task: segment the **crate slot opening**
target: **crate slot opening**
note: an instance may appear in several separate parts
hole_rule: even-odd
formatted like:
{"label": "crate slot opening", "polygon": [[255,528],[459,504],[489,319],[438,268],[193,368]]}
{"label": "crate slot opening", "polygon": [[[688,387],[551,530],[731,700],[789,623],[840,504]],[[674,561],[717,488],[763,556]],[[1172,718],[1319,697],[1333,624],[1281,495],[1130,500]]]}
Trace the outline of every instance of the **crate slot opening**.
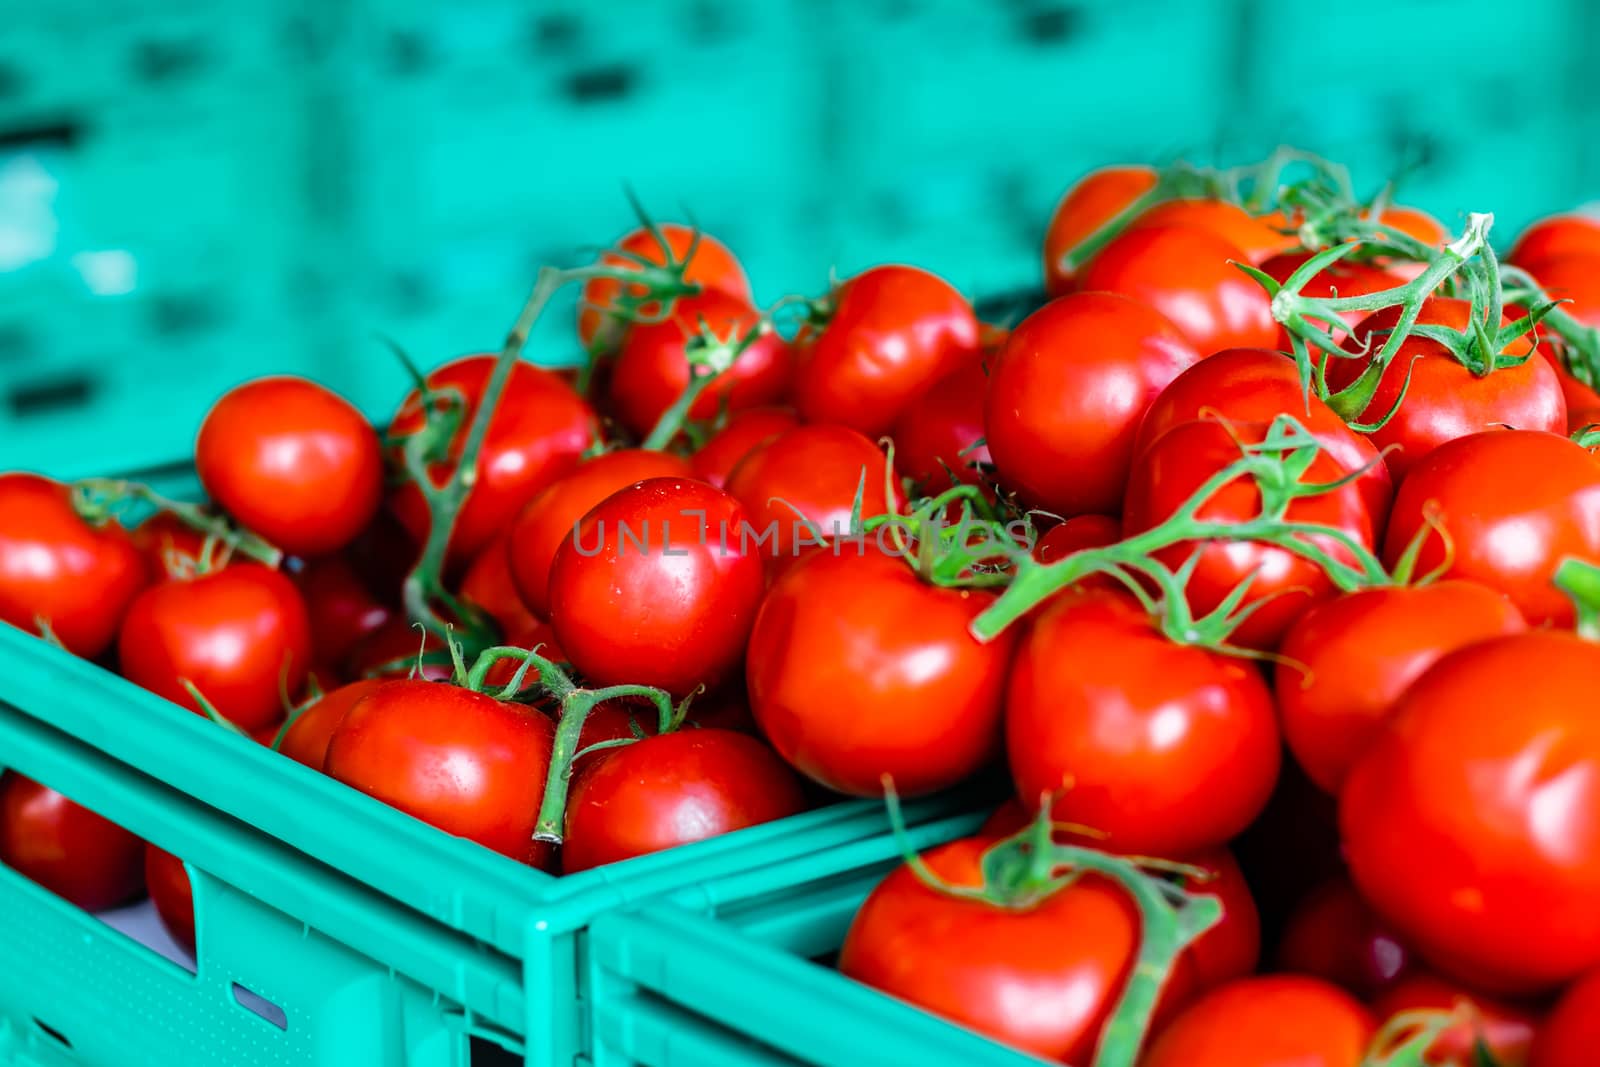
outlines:
{"label": "crate slot opening", "polygon": [[234,999],[239,1006],[252,1013],[281,1030],[287,1030],[287,1014],[282,1008],[237,982],[232,982],[231,991]]}

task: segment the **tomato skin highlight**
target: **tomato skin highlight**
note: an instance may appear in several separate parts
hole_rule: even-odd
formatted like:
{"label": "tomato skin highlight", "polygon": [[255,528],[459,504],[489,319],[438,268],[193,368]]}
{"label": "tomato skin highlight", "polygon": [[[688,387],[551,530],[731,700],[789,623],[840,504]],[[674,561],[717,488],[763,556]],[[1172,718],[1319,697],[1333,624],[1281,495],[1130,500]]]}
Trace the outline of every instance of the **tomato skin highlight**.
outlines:
{"label": "tomato skin highlight", "polygon": [[732,469],[750,452],[800,424],[798,415],[786,407],[762,407],[748,409],[732,414],[725,425],[710,437],[690,459],[694,476],[718,488],[724,488]]}
{"label": "tomato skin highlight", "polygon": [[1262,286],[1230,264],[1249,261],[1244,251],[1212,231],[1191,226],[1152,225],[1132,228],[1111,241],[1086,264],[1080,278],[1079,289],[1112,291],[1141,301],[1165,316],[1201,356],[1232,347],[1271,347],[1276,344],[1279,328],[1271,313],[1269,298]]}
{"label": "tomato skin highlight", "polygon": [[138,837],[58,792],[12,771],[0,773],[0,861],[58,896],[89,912],[101,911],[124,903],[139,894],[143,880],[144,844]]}
{"label": "tomato skin highlight", "polygon": [[1424,970],[1401,978],[1373,1002],[1372,1008],[1380,1019],[1415,1010],[1455,1010],[1462,1000],[1471,1005],[1474,1023],[1459,1023],[1442,1032],[1424,1052],[1423,1062],[1431,1067],[1453,1067],[1458,1064],[1472,1063],[1475,1048],[1480,1042],[1489,1052],[1496,1067],[1526,1067],[1540,1018],[1539,1013],[1526,1006],[1489,998]]}
{"label": "tomato skin highlight", "polygon": [[747,518],[736,498],[691,478],[656,478],[620,490],[590,510],[575,533],[556,553],[549,580],[550,618],[560,645],[577,671],[594,685],[637,684],[655,686],[682,697],[701,685],[713,688],[738,665],[764,589],[764,565],[759,555],[740,542]]}
{"label": "tomato skin highlight", "polygon": [[[1091,873],[1028,909],[1012,909],[953,897],[926,886],[903,864],[873,890],[853,920],[841,950],[838,966],[844,975],[1014,1047],[1063,1062],[1086,1063],[1130,971],[1139,945],[1139,913],[1121,886]],[[923,853],[923,861],[942,881],[959,886],[981,886],[981,856],[994,840],[980,837],[954,841]],[[1189,969],[1179,964],[1163,993],[1158,1012],[1182,1002],[1194,982]]]}
{"label": "tomato skin highlight", "polygon": [[991,365],[983,413],[986,441],[1000,479],[1031,504],[1067,517],[1084,513],[1119,513],[1139,424],[1151,402],[1200,355],[1160,313],[1123,295],[1086,291],[1056,299],[1020,323]]}
{"label": "tomato skin highlight", "polygon": [[304,601],[294,584],[281,573],[256,563],[241,563],[190,579],[174,579],[149,587],[130,605],[119,636],[118,655],[123,675],[139,686],[199,714],[204,714],[183,683],[186,679],[223,716],[249,732],[282,718],[282,692],[297,693],[306,678],[310,657],[310,627]]}
{"label": "tomato skin highlight", "polygon": [[1376,1027],[1371,1013],[1347,993],[1318,979],[1291,975],[1272,975],[1241,979],[1209,991],[1183,1010],[1154,1040],[1140,1063],[1141,1067],[1303,1067],[1359,1067]]}
{"label": "tomato skin highlight", "polygon": [[321,696],[301,712],[285,733],[278,751],[289,758],[319,771],[323,770],[330,738],[351,708],[365,696],[384,683],[383,679],[364,678],[348,683]]}
{"label": "tomato skin highlight", "polygon": [[980,466],[991,462],[990,448],[981,442],[985,434],[984,399],[988,380],[982,361],[974,359],[936,381],[904,411],[890,432],[895,445],[895,462],[898,472],[913,479],[920,491],[932,495],[953,487],[952,472],[958,482],[982,486],[984,481]]}
{"label": "tomato skin highlight", "polygon": [[382,496],[383,466],[378,436],[359,410],[337,394],[303,378],[283,376],[255,379],[228,392],[215,404],[202,423],[195,446],[195,467],[207,494],[240,523],[290,555],[313,557],[335,551],[350,543],[374,517]]}
{"label": "tomato skin highlight", "polygon": [[1275,687],[1285,739],[1303,769],[1322,788],[1335,794],[1349,769],[1377,733],[1390,709],[1410,683],[1446,653],[1475,641],[1520,632],[1527,626],[1517,608],[1503,595],[1486,586],[1464,581],[1444,581],[1424,586],[1376,588],[1349,593],[1311,608],[1292,625],[1279,649],[1281,657],[1275,668]]}
{"label": "tomato skin highlight", "polygon": [[874,438],[888,432],[907,405],[937,380],[979,353],[979,326],[969,302],[946,281],[920,268],[894,265],[871,268],[843,282],[831,295],[832,313],[821,327],[804,326],[795,343],[794,402],[804,420],[842,425]]}
{"label": "tomato skin highlight", "polygon": [[545,715],[444,683],[393,680],[370,692],[353,706],[331,735],[324,770],[332,777],[442,830],[466,838],[523,863],[547,869],[554,861],[549,846],[532,840],[551,755],[555,727]]}
{"label": "tomato skin highlight", "polygon": [[[478,477],[456,519],[447,554],[452,565],[464,565],[507,527],[531,497],[578,465],[581,455],[599,436],[597,417],[587,402],[556,373],[519,361],[512,369],[478,456]],[[431,464],[428,476],[439,486],[452,477],[498,356],[473,355],[450,362],[426,376],[430,390],[457,390],[466,401],[445,462]],[[419,545],[426,540],[430,521],[418,486],[409,483],[390,494],[389,507]],[[405,400],[389,427],[389,437],[400,438],[419,432],[425,424],[421,398],[415,390]]]}
{"label": "tomato skin highlight", "polygon": [[812,780],[838,792],[869,797],[883,795],[882,776],[889,773],[900,796],[919,796],[956,784],[982,768],[1000,749],[1000,698],[1015,639],[1011,630],[984,645],[971,636],[967,627],[995,598],[987,591],[938,588],[923,582],[904,561],[869,548],[862,552],[847,544],[812,552],[777,577],[762,604],[749,640],[746,672],[751,712],[764,735],[787,761]]}
{"label": "tomato skin highlight", "polygon": [[1270,693],[1253,666],[1200,648],[1176,645],[1163,636],[1130,594],[1090,587],[1050,602],[1020,643],[1005,694],[1005,729],[1009,762],[1019,799],[1031,806],[1050,793],[1054,818],[1104,832],[1104,847],[1125,853],[1185,856],[1224,843],[1242,830],[1265,806],[1279,768],[1279,740]]}
{"label": "tomato skin highlight", "polygon": [[1592,1062],[1595,1048],[1600,1047],[1600,971],[1595,971],[1570,985],[1543,1021],[1535,1040],[1531,1057],[1531,1067],[1588,1067]]}
{"label": "tomato skin highlight", "polygon": [[0,620],[32,634],[41,633],[36,620],[43,619],[66,649],[84,658],[96,658],[109,647],[131,602],[150,579],[143,555],[127,532],[113,520],[96,529],[81,519],[73,508],[70,488],[31,473],[0,473]]}
{"label": "tomato skin highlight", "polygon": [[1155,186],[1158,176],[1153,168],[1141,165],[1107,167],[1091,172],[1070,189],[1057,204],[1046,231],[1043,254],[1046,291],[1053,297],[1070,292],[1074,285],[1074,273],[1067,269],[1064,260],[1069,253]]}
{"label": "tomato skin highlight", "polygon": [[192,955],[196,953],[196,925],[191,881],[183,860],[146,842],[143,863],[144,880],[160,920],[171,937]]}
{"label": "tomato skin highlight", "polygon": [[[1551,583],[1557,567],[1565,556],[1600,561],[1600,460],[1559,434],[1499,429],[1467,436],[1440,447],[1414,468],[1397,495],[1383,556],[1391,566],[1417,536],[1424,536],[1416,567],[1421,575],[1445,566],[1446,576],[1474,581],[1506,594],[1531,625],[1571,626],[1575,616],[1571,601]],[[1423,530],[1429,515],[1435,513],[1443,532]]]}
{"label": "tomato skin highlight", "polygon": [[1325,881],[1300,901],[1290,916],[1279,942],[1276,963],[1279,970],[1309,975],[1332,982],[1360,998],[1369,999],[1391,987],[1414,963],[1412,954],[1376,916],[1344,875]]}
{"label": "tomato skin highlight", "polygon": [[538,618],[549,618],[549,575],[558,550],[573,537],[575,527],[591,509],[622,488],[650,478],[689,475],[688,463],[671,454],[635,449],[625,449],[596,456],[552,484],[528,502],[509,529],[508,541],[509,566],[516,588],[525,605]]}
{"label": "tomato skin highlight", "polygon": [[[664,265],[669,251],[674,259],[681,261],[694,249],[685,269],[684,279],[707,290],[721,291],[748,303],[752,298],[750,284],[742,266],[727,246],[709,234],[681,224],[663,223],[657,227],[668,248],[647,228],[641,227],[623,236],[615,245],[617,250],[644,257],[656,265]],[[625,327],[608,315],[624,291],[624,283],[616,279],[596,277],[584,282],[578,304],[578,334],[581,344],[587,349],[612,343]],[[636,269],[636,264],[622,256],[609,252],[600,256],[599,263],[617,269]],[[659,306],[650,302],[638,308],[641,318],[659,314]],[[641,286],[634,284],[627,287],[633,295],[646,295]]]}
{"label": "tomato skin highlight", "polygon": [[568,804],[562,855],[563,871],[572,873],[685,844],[793,815],[806,807],[800,783],[791,770],[762,742],[745,734],[715,729],[690,729],[643,739],[600,754],[597,763],[575,778]]}
{"label": "tomato skin highlight", "polygon": [[1591,904],[1600,889],[1600,723],[1581,712],[1600,666],[1600,647],[1565,632],[1535,631],[1467,646],[1440,659],[1405,692],[1378,738],[1355,764],[1340,793],[1340,827],[1353,880],[1367,900],[1436,970],[1494,994],[1544,992],[1600,964],[1600,923]]}

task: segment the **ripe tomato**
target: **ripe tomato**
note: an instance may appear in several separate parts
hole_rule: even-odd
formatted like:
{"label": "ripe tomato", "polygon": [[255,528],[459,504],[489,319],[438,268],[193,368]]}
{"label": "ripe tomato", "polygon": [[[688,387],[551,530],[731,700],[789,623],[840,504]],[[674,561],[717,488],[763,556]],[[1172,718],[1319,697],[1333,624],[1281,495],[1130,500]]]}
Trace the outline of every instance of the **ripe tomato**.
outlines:
{"label": "ripe tomato", "polygon": [[[1121,523],[1119,519],[1104,515],[1087,514],[1073,517],[1052,527],[1036,541],[1033,552],[1034,558],[1041,563],[1052,563],[1085,549],[1108,546],[1121,540]],[[1103,576],[1091,576],[1097,581]]]}
{"label": "ripe tomato", "polygon": [[96,658],[109,646],[130,603],[149,580],[144,558],[125,530],[112,519],[97,527],[84,522],[74,510],[69,487],[30,473],[0,474],[0,621],[39,635],[42,621],[68,651],[86,658]]}
{"label": "ripe tomato", "polygon": [[868,547],[864,553],[845,545],[838,552],[817,550],[788,569],[774,582],[760,608],[748,645],[747,678],[751,711],[764,734],[783,757],[812,780],[837,791],[860,796],[881,796],[883,774],[890,774],[900,795],[920,795],[953,785],[982,768],[999,749],[1000,696],[1015,640],[1011,630],[985,645],[971,636],[967,627],[995,598],[986,591],[941,588],[923,582],[904,561]]}
{"label": "ripe tomato", "polygon": [[[1263,541],[1215,542],[1207,544],[1185,589],[1190,607],[1197,616],[1214,611],[1239,584],[1253,577],[1241,608],[1267,601],[1236,630],[1230,640],[1243,647],[1273,649],[1291,624],[1312,604],[1336,595],[1336,587],[1319,564]],[[1205,482],[1240,457],[1239,441],[1260,442],[1267,428],[1263,423],[1225,424],[1210,418],[1177,425],[1157,439],[1132,466],[1123,518],[1124,535],[1129,536],[1151,529],[1173,515]],[[1370,549],[1374,540],[1374,520],[1361,487],[1352,483],[1319,495],[1300,498],[1288,507],[1286,519],[1336,528]],[[1261,493],[1248,475],[1224,485],[1197,513],[1201,521],[1237,522],[1257,516]],[[1319,451],[1302,480],[1325,485],[1351,473],[1328,451]],[[1182,565],[1197,546],[1184,541],[1154,554],[1174,571]],[[1335,558],[1353,562],[1346,548],[1318,535],[1314,541]]]}
{"label": "ripe tomato", "polygon": [[192,955],[196,953],[196,926],[192,886],[183,860],[146,842],[144,849],[143,874],[151,900],[164,927],[172,938]]}
{"label": "ripe tomato", "polygon": [[571,538],[557,550],[549,578],[549,610],[556,637],[572,665],[589,681],[598,685],[635,684],[657,686],[681,697],[701,685],[714,686],[738,666],[764,587],[764,566],[759,554],[746,541],[746,516],[737,500],[722,490],[688,478],[653,478],[618,491],[588,512]]}
{"label": "ripe tomato", "polygon": [[1571,625],[1574,615],[1571,603],[1551,582],[1556,569],[1566,555],[1600,561],[1600,463],[1580,446],[1557,434],[1495,429],[1458,439],[1436,450],[1414,468],[1397,495],[1383,555],[1392,563],[1421,532],[1433,512],[1443,531],[1428,530],[1416,565],[1422,574],[1448,563],[1447,575],[1479,582],[1507,595],[1531,624]]}
{"label": "ripe tomato", "polygon": [[1160,392],[1199,356],[1176,329],[1158,312],[1127,297],[1101,292],[1085,292],[1058,298],[1022,321],[991,366],[984,408],[986,439],[1000,479],[1031,504],[1067,517],[1089,512],[1118,513],[1141,417]]}
{"label": "ripe tomato", "polygon": [[384,683],[384,679],[364,678],[347,684],[326,693],[301,711],[285,734],[278,750],[285,756],[320,771],[324,766],[328,745],[332,735],[348,712],[358,701]]}
{"label": "ripe tomato", "polygon": [[358,409],[332,391],[302,378],[283,376],[257,379],[233,389],[216,402],[202,424],[195,446],[196,471],[208,495],[243,525],[291,555],[307,557],[329,553],[347,545],[370,522],[380,503],[383,483],[383,463],[377,434]]}
{"label": "ripe tomato", "polygon": [[118,651],[122,672],[131,682],[200,714],[200,707],[182,684],[188,680],[221,715],[248,731],[267,725],[283,715],[281,692],[297,693],[307,674],[310,658],[310,628],[304,601],[292,582],[279,572],[255,563],[240,563],[187,580],[168,580],[144,590],[129,608],[119,636]]}
{"label": "ripe tomato", "polygon": [[1005,729],[1009,761],[1018,796],[1029,806],[1050,793],[1054,818],[1103,831],[1106,846],[1119,852],[1184,856],[1225,842],[1245,827],[1266,804],[1279,768],[1279,744],[1271,697],[1259,674],[1250,664],[1196,647],[1178,645],[1165,638],[1130,594],[1093,587],[1064,595],[1044,608],[1020,644],[1005,694]]}
{"label": "ripe tomato", "polygon": [[739,500],[757,538],[771,534],[762,544],[773,572],[784,570],[805,548],[847,533],[857,489],[863,486],[861,518],[865,519],[890,512],[886,483],[893,481],[896,511],[902,502],[897,478],[886,474],[887,461],[882,451],[860,433],[839,425],[809,425],[789,431],[754,450],[731,471],[724,489]]}
{"label": "ripe tomato", "polygon": [[1046,289],[1051,296],[1063,295],[1072,289],[1074,278],[1064,258],[1089,237],[1125,210],[1157,184],[1157,174],[1152,167],[1136,165],[1106,167],[1092,172],[1083,178],[1066,193],[1056,207],[1046,232],[1043,257]]}
{"label": "ripe tomato", "polygon": [[50,788],[9,770],[0,775],[0,861],[58,896],[87,911],[101,911],[124,903],[139,893],[142,884],[143,842],[126,830]]}
{"label": "ripe tomato", "polygon": [[[1392,418],[1369,436],[1383,450],[1392,473],[1399,480],[1430,451],[1447,441],[1505,424],[1524,430],[1565,431],[1566,411],[1559,380],[1549,363],[1535,357],[1518,366],[1501,368],[1483,377],[1476,376],[1436,341],[1413,335],[1402,343],[1359,419],[1373,423],[1393,410],[1404,386],[1404,400]],[[1345,344],[1354,352],[1366,345],[1376,354],[1399,319],[1399,308],[1385,308],[1356,324]],[[1468,325],[1470,304],[1463,300],[1436,298],[1425,302],[1417,323],[1461,329]],[[1369,363],[1368,359],[1334,359],[1326,369],[1329,387],[1338,391],[1352,383]],[[1531,342],[1525,337],[1507,347],[1512,355],[1530,352]]]}
{"label": "ripe tomato", "polygon": [[589,510],[620,489],[650,478],[689,475],[688,463],[676,456],[658,452],[629,449],[606,453],[589,460],[530,500],[510,527],[508,545],[510,569],[517,591],[534,616],[547,617],[549,610],[549,578],[552,564],[560,546],[572,537],[581,519]]}
{"label": "ripe tomato", "polygon": [[1552,299],[1563,300],[1562,310],[1584,324],[1591,326],[1600,326],[1600,248],[1591,253],[1563,255],[1537,261],[1528,268]]}
{"label": "ripe tomato", "polygon": [[1260,285],[1231,264],[1250,260],[1243,250],[1215,232],[1192,226],[1151,226],[1132,228],[1111,241],[1085,266],[1079,280],[1079,289],[1117,292],[1146,304],[1163,314],[1201,356],[1232,347],[1272,347],[1278,339],[1278,326],[1271,313],[1270,299]]}
{"label": "ripe tomato", "polygon": [[[595,441],[598,431],[595,413],[573,388],[554,373],[519,361],[508,378],[478,458],[477,479],[457,517],[448,549],[451,562],[464,564],[502,532],[533,495],[578,465],[581,454]],[[491,354],[461,358],[430,373],[426,380],[431,390],[455,390],[465,401],[456,432],[449,442],[448,461],[432,464],[428,476],[441,487],[455,474],[461,451],[497,358]],[[430,522],[420,489],[409,482],[391,496],[389,506],[419,544],[426,540]],[[413,390],[389,426],[390,438],[404,438],[423,430],[424,416],[420,396]]]}
{"label": "ripe tomato", "polygon": [[308,563],[294,580],[304,600],[309,619],[313,657],[319,664],[342,665],[363,639],[389,621],[392,615],[390,608],[374,597],[356,571],[347,555],[324,556]]}
{"label": "ripe tomato", "polygon": [[1486,586],[1467,581],[1444,581],[1425,586],[1377,588],[1352,593],[1312,607],[1290,628],[1279,650],[1275,686],[1285,739],[1303,769],[1322,788],[1335,794],[1352,764],[1378,732],[1391,707],[1409,684],[1446,653],[1475,641],[1523,631],[1527,626],[1509,599]]}
{"label": "ripe tomato", "polygon": [[681,845],[782,818],[805,809],[801,787],[795,775],[764,743],[745,734],[720,729],[691,729],[647,738],[598,754],[599,760],[574,779],[566,814],[566,831],[562,852],[562,870],[572,873]]}
{"label": "ripe tomato", "polygon": [[[1403,285],[1406,279],[1384,267],[1345,259],[1335,262],[1314,275],[1300,290],[1303,296],[1316,298],[1345,297],[1368,295]],[[1282,284],[1316,253],[1304,250],[1276,254],[1259,265],[1261,270]],[[1310,317],[1312,323],[1327,328],[1335,339],[1341,340],[1346,336],[1348,328],[1357,324],[1370,313],[1363,311],[1349,311],[1338,314],[1338,323]],[[1278,339],[1274,347],[1284,352],[1292,351],[1287,333],[1280,325]],[[1311,353],[1313,360],[1319,363],[1323,354],[1313,347]]]}
{"label": "ripe tomato", "polygon": [[1469,645],[1442,658],[1405,692],[1382,734],[1353,766],[1341,792],[1340,823],[1353,880],[1377,911],[1436,968],[1491,992],[1534,992],[1548,989],[1600,964],[1600,920],[1591,904],[1600,890],[1600,723],[1583,711],[1600,663],[1600,648],[1571,634],[1537,631]]}
{"label": "ripe tomato", "polygon": [[[721,341],[733,343],[749,335],[760,323],[760,314],[745,300],[714,289],[676,301],[671,315],[661,321],[632,325],[623,335],[608,384],[611,409],[624,427],[641,439],[647,436],[690,384],[690,368],[685,349],[690,339],[705,330]],[[725,404],[728,410],[741,410],[781,401],[789,386],[791,359],[788,343],[775,331],[769,331],[752,342],[731,366],[703,390],[688,412],[690,419],[712,419]]]}
{"label": "ripe tomato", "polygon": [[[956,897],[927,886],[904,864],[875,888],[854,918],[841,949],[838,966],[846,976],[1015,1047],[1062,1062],[1087,1063],[1102,1028],[1116,1004],[1140,946],[1140,915],[1122,887],[1100,876],[1087,874],[1030,908],[1011,908]],[[981,860],[994,839],[978,837],[947,843],[924,854],[922,860],[944,883],[979,888],[983,884]],[[1187,996],[1193,985],[1192,971],[1180,963],[1163,992],[1161,1007],[1169,1012]]]}
{"label": "ripe tomato", "polygon": [[1444,225],[1431,215],[1417,208],[1401,205],[1390,205],[1380,212],[1377,222],[1387,227],[1393,232],[1409,236],[1425,245],[1436,248],[1442,246],[1450,235]]}
{"label": "ripe tomato", "polygon": [[1489,1052],[1496,1067],[1526,1067],[1540,1018],[1537,1012],[1525,1006],[1492,999],[1424,971],[1403,976],[1373,1002],[1372,1008],[1380,1019],[1418,1010],[1455,1011],[1463,1001],[1470,1006],[1475,1020],[1454,1025],[1439,1035],[1425,1052],[1423,1062],[1431,1067],[1453,1067],[1474,1062],[1475,1049],[1480,1045]]}
{"label": "ripe tomato", "polygon": [[[158,511],[128,531],[134,543],[145,556],[147,571],[152,577],[167,576],[172,569],[169,564],[184,560],[199,561],[205,550],[206,537],[172,512]],[[208,562],[214,567],[226,565],[221,546],[214,546]]]}
{"label": "ripe tomato", "polygon": [[1241,250],[1251,263],[1258,263],[1295,245],[1295,238],[1279,229],[1272,218],[1253,216],[1241,206],[1227,201],[1212,199],[1181,199],[1158,203],[1141,213],[1131,224],[1135,228],[1162,226],[1180,226],[1204,229],[1222,238]]}
{"label": "ripe tomato", "polygon": [[1568,988],[1540,1026],[1532,1051],[1531,1067],[1590,1067],[1596,1047],[1600,1047],[1600,971],[1596,971],[1575,982]]}
{"label": "ripe tomato", "polygon": [[434,657],[418,666],[419,655],[426,653],[443,653],[445,645],[430,633],[425,635],[403,615],[396,615],[363,639],[351,654],[345,674],[351,679],[374,678],[407,678],[415,670],[417,677],[429,680],[449,680],[454,669],[444,657]]}
{"label": "ripe tomato", "polygon": [[1537,263],[1557,257],[1576,254],[1589,255],[1600,255],[1600,218],[1575,214],[1551,216],[1534,222],[1519,236],[1506,257],[1507,261],[1529,269]]}
{"label": "ripe tomato", "polygon": [[374,521],[348,548],[346,557],[370,592],[382,603],[393,608],[400,608],[403,598],[403,585],[408,574],[420,558],[421,548],[393,515],[386,510],[379,512]]}
{"label": "ripe tomato", "polygon": [[1339,876],[1321,884],[1300,901],[1290,916],[1278,944],[1277,965],[1281,970],[1309,975],[1331,982],[1366,1000],[1387,989],[1414,964],[1410,951],[1395,937],[1356,892],[1346,877]]}
{"label": "ripe tomato", "polygon": [[1212,416],[1231,422],[1270,422],[1280,414],[1292,414],[1344,471],[1367,470],[1357,483],[1373,517],[1375,531],[1383,529],[1394,487],[1387,465],[1369,439],[1352,431],[1336,413],[1314,394],[1305,394],[1295,363],[1280,353],[1256,347],[1218,351],[1177,376],[1149,407],[1140,426],[1135,455],[1142,453],[1159,437],[1179,424]]}
{"label": "ripe tomato", "polygon": [[969,302],[943,279],[912,266],[879,266],[846,280],[831,294],[829,315],[822,325],[806,325],[796,340],[794,393],[797,410],[809,422],[841,424],[873,437],[886,433],[909,404],[935,381],[964,364],[979,351],[978,324]]}
{"label": "ripe tomato", "polygon": [[1158,1034],[1139,1065],[1145,1067],[1360,1067],[1376,1023],[1366,1008],[1344,991],[1318,979],[1291,975],[1272,975],[1240,979],[1209,991],[1186,1008]]}
{"label": "ripe tomato", "polygon": [[326,774],[448,833],[467,838],[514,859],[540,868],[552,863],[551,848],[532,839],[551,756],[554,727],[544,714],[459,687],[427,681],[391,681],[368,693],[348,711],[327,745]]}
{"label": "ripe tomato", "polygon": [[[616,250],[643,257],[658,265],[664,265],[669,251],[674,259],[681,261],[693,247],[694,253],[686,265],[684,279],[705,289],[722,291],[747,302],[751,300],[751,288],[743,268],[730,250],[714,237],[681,224],[665,223],[657,227],[669,248],[663,249],[661,243],[649,229],[641,227],[627,234],[616,243]],[[578,305],[578,335],[583,347],[591,350],[598,340],[603,347],[613,343],[625,325],[607,313],[616,308],[617,298],[623,293],[623,282],[609,278],[593,278],[584,283]],[[616,253],[606,253],[598,260],[602,265],[624,270],[635,269],[636,265]],[[654,303],[641,306],[640,313],[646,317],[659,312]],[[636,296],[648,295],[642,286],[634,285],[629,289]]]}
{"label": "ripe tomato", "polygon": [[491,617],[503,635],[518,633],[533,624],[535,620],[518,593],[511,572],[508,534],[498,537],[483,549],[468,567],[461,583],[460,594]]}
{"label": "ripe tomato", "polygon": [[897,470],[912,479],[921,492],[932,496],[952,487],[952,472],[959,481],[974,485],[984,484],[981,466],[991,462],[989,447],[982,442],[985,434],[984,399],[988,381],[982,361],[975,359],[939,379],[902,413],[892,429]]}
{"label": "ripe tomato", "polygon": [[715,432],[691,458],[692,471],[696,478],[722,489],[732,469],[750,452],[783,433],[799,425],[799,418],[791,409],[782,407],[765,407],[748,409],[731,415],[723,427]]}

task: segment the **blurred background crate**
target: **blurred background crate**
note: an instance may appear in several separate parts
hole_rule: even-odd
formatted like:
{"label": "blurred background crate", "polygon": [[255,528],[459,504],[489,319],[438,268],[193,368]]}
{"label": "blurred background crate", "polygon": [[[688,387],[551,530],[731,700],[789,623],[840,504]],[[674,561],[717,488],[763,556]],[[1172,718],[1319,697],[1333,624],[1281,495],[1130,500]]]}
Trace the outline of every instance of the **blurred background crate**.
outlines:
{"label": "blurred background crate", "polygon": [[[45,467],[64,475],[173,458],[185,450],[208,401],[239,378],[270,370],[305,372],[349,393],[377,418],[393,409],[405,380],[377,337],[393,337],[425,365],[498,344],[539,263],[576,263],[633,225],[625,183],[661,218],[691,216],[738,251],[763,302],[887,259],[922,264],[977,295],[1036,285],[1041,230],[1059,193],[1089,167],[1115,161],[1242,162],[1288,141],[1349,161],[1366,192],[1403,170],[1400,195],[1455,225],[1466,210],[1494,209],[1501,239],[1534,216],[1600,197],[1600,94],[1589,75],[1584,43],[1600,38],[1600,14],[1582,0],[1532,0],[1513,11],[1486,0],[1356,0],[1332,7],[1309,0],[1123,0],[634,0],[605,5],[509,0],[112,0],[11,1],[0,38],[0,467]],[[529,352],[544,363],[574,359],[570,293],[541,323]]]}

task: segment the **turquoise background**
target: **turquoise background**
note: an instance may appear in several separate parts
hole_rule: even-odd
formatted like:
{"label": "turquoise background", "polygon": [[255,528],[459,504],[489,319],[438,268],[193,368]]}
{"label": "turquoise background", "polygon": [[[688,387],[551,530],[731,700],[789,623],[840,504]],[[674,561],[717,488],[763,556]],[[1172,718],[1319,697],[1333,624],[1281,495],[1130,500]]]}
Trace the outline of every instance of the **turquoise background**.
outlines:
{"label": "turquoise background", "polygon": [[[1274,1],[918,0],[690,0],[593,4],[494,0],[0,0],[0,464],[76,474],[181,458],[209,401],[241,377],[270,370],[304,372],[348,392],[377,417],[393,409],[404,380],[375,335],[391,335],[426,365],[498,344],[539,263],[574,263],[630,226],[624,182],[664,219],[692,216],[742,256],[761,300],[824,288],[829,273],[896,259],[933,268],[977,296],[1037,285],[1041,233],[1056,197],[1089,167],[1113,161],[1246,161],[1289,141],[1347,160],[1366,189],[1414,161],[1400,194],[1454,224],[1467,209],[1496,211],[1501,241],[1531,217],[1600,196],[1600,98],[1583,46],[1600,38],[1600,18],[1581,0]],[[529,351],[546,363],[573,359],[570,299],[543,322]]]}

